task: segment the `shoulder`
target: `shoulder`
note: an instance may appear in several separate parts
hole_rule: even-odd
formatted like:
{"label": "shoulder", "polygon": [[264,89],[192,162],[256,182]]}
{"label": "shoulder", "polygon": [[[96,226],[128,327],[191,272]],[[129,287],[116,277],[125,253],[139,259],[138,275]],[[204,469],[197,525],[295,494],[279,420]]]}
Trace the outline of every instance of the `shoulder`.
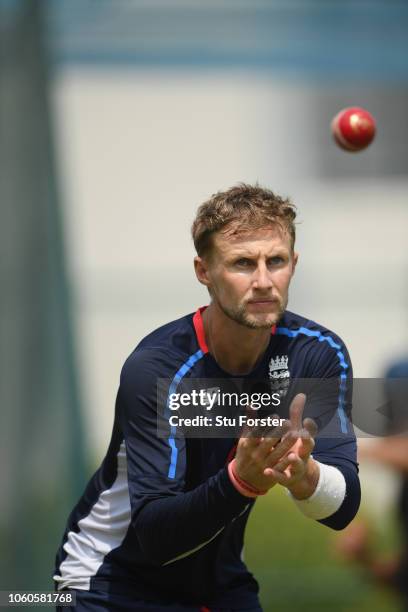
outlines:
{"label": "shoulder", "polygon": [[338,334],[311,319],[309,319],[286,310],[276,329],[276,334],[296,338],[303,339],[308,338],[316,340],[323,347],[327,346],[337,350],[345,348],[345,344]]}
{"label": "shoulder", "polygon": [[347,348],[341,337],[333,331],[315,321],[286,310],[276,329],[276,334],[280,336],[285,336],[294,342],[299,356],[304,359],[308,372],[308,376],[313,376],[317,377],[330,375],[330,370],[334,374],[339,371],[351,371],[351,363]]}
{"label": "shoulder", "polygon": [[121,371],[121,384],[128,379],[142,381],[152,377],[161,378],[169,378],[174,376],[181,367],[200,350],[197,341],[192,319],[194,315],[190,314],[161,326],[143,338],[126,360]]}
{"label": "shoulder", "polygon": [[151,348],[174,349],[183,351],[188,353],[197,348],[197,342],[193,322],[193,312],[180,318],[165,324],[154,330],[142,339],[135,350]]}

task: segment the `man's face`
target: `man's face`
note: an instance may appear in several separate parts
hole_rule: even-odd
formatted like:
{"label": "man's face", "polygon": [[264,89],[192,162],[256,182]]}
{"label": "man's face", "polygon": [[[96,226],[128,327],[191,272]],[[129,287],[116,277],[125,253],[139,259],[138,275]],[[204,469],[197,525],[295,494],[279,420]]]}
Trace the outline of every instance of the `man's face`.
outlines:
{"label": "man's face", "polygon": [[196,269],[199,280],[207,285],[212,299],[228,317],[240,324],[253,329],[269,328],[278,322],[287,306],[289,285],[297,262],[297,255],[293,251],[289,234],[276,225],[266,228],[242,232],[237,235],[219,232],[213,236],[213,246],[210,256],[202,259],[196,257]]}

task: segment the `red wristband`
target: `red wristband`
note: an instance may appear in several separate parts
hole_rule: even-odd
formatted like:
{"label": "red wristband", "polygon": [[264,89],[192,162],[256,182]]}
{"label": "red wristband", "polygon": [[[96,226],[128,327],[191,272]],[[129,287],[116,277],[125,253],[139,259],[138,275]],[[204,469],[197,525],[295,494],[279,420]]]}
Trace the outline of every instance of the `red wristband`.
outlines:
{"label": "red wristband", "polygon": [[235,488],[243,495],[251,498],[255,498],[261,495],[264,495],[268,492],[257,489],[245,481],[240,478],[236,473],[235,468],[235,458],[228,465],[228,471],[230,479]]}

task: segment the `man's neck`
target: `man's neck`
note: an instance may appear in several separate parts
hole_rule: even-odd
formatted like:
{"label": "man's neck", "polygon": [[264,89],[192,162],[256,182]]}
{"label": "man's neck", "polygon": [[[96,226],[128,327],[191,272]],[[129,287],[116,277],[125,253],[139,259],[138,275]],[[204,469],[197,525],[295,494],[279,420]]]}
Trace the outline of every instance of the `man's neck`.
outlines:
{"label": "man's neck", "polygon": [[225,315],[221,309],[215,303],[211,303],[202,314],[206,341],[210,352],[220,367],[231,374],[238,375],[243,375],[252,371],[263,355],[269,344],[271,333],[271,329],[252,329],[237,323]]}

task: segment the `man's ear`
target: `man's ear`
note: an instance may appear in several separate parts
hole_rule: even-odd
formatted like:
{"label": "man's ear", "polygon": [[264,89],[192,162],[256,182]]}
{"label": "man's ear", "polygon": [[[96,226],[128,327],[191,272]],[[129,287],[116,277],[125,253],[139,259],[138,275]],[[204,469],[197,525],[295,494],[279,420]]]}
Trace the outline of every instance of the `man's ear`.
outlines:
{"label": "man's ear", "polygon": [[196,256],[194,259],[194,267],[197,279],[202,284],[209,287],[210,283],[208,272],[208,262],[203,258]]}

